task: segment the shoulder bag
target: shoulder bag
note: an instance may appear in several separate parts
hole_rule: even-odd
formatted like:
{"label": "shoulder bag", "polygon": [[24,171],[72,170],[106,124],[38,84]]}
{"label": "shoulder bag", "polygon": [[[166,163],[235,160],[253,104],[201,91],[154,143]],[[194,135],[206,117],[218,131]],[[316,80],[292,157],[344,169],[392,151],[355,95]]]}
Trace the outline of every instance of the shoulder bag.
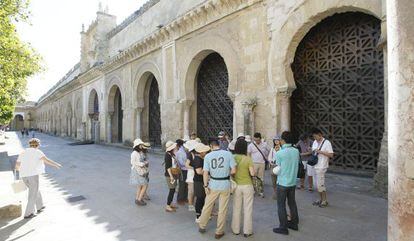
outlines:
{"label": "shoulder bag", "polygon": [[252,143],[260,153],[262,156],[265,162],[265,170],[269,170],[270,169],[269,164],[269,162],[258,146],[253,142]]}
{"label": "shoulder bag", "polygon": [[[313,152],[311,158],[309,159],[307,164],[311,166],[315,166],[318,162],[318,153],[315,152],[317,151]],[[318,149],[318,150],[322,150],[321,149],[326,139],[324,139],[324,140]]]}

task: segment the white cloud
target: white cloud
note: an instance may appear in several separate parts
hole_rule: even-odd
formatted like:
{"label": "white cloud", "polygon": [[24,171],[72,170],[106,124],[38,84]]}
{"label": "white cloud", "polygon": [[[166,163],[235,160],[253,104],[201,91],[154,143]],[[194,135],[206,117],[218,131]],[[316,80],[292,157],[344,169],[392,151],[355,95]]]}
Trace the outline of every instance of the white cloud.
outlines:
{"label": "white cloud", "polygon": [[95,0],[36,0],[32,0],[30,8],[32,15],[30,21],[32,25],[24,24],[18,24],[18,32],[23,40],[30,43],[38,52],[43,57],[46,70],[42,73],[33,77],[28,80],[28,93],[27,100],[32,100],[36,101],[73,67],[80,60],[80,37],[81,25],[84,24],[86,29],[95,18],[99,3],[102,2],[103,7],[109,6],[109,13],[117,16],[117,20],[118,24],[131,14],[142,6],[145,0],[107,0],[103,1]]}

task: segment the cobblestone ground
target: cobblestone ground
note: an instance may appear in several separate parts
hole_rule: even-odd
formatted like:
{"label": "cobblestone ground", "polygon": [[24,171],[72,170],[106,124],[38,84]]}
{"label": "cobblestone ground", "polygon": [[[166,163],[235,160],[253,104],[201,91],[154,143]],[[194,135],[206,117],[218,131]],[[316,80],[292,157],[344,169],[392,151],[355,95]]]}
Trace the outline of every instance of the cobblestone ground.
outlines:
{"label": "cobblestone ground", "polygon": [[[150,195],[152,199],[147,207],[138,207],[134,205],[134,187],[128,185],[130,165],[129,161],[130,151],[120,148],[98,145],[70,146],[70,140],[38,134],[42,142],[42,150],[51,158],[63,164],[63,168],[59,170],[47,169],[48,173],[41,178],[41,189],[47,209],[32,220],[17,219],[0,221],[0,240],[38,241],[42,240],[65,241],[150,240],[154,241],[163,240],[176,241],[191,240],[214,240],[215,217],[210,223],[206,234],[199,234],[194,221],[194,213],[188,211],[186,207],[180,206],[176,214],[167,213],[163,210],[166,201],[167,189],[163,176],[162,156],[158,154],[150,154]],[[291,231],[289,236],[276,235],[271,230],[278,223],[276,214],[277,210],[276,203],[270,198],[271,186],[266,184],[266,199],[256,198],[254,205],[254,235],[249,240],[346,241],[352,240],[365,241],[377,241],[386,240],[387,212],[387,201],[374,195],[370,190],[371,180],[362,178],[335,175],[329,174],[327,178],[327,182],[330,207],[323,209],[311,206],[317,195],[301,191],[297,191],[297,201],[300,218],[300,232]],[[15,133],[9,132],[7,144],[1,148],[6,149],[15,154],[20,147]],[[245,238],[232,235],[229,226],[231,219],[229,214],[225,236],[222,240],[239,240]],[[87,199],[74,203],[68,203],[66,197],[82,195]],[[25,195],[19,196],[25,205]],[[27,138],[21,140],[24,146]]]}

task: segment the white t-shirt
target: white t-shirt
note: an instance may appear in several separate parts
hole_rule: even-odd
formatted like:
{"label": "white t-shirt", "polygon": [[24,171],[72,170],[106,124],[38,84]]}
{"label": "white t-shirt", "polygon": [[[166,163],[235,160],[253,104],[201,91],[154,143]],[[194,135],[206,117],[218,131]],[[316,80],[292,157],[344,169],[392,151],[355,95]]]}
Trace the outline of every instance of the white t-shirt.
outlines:
{"label": "white t-shirt", "polygon": [[[334,153],[332,147],[331,142],[328,140],[324,138],[321,143],[319,143],[315,140],[313,143],[312,147],[312,151],[318,150],[319,149],[321,144],[325,141],[321,149],[321,151],[329,153]],[[327,156],[322,154],[319,154],[318,157],[318,163],[313,167],[316,169],[327,169],[329,166],[329,159],[331,159]]]}
{"label": "white t-shirt", "polygon": [[[257,144],[252,142],[248,146],[247,152],[250,154],[252,159],[254,163],[265,163],[263,156],[264,155],[264,157],[267,157],[269,153],[269,149],[266,143],[264,142],[259,143],[261,144]],[[263,154],[263,155],[262,155],[258,149],[259,148]],[[257,145],[258,148],[256,148]],[[254,145],[256,144],[256,146]]]}
{"label": "white t-shirt", "polygon": [[17,160],[17,161],[21,163],[19,173],[20,177],[27,177],[39,175],[45,173],[45,167],[44,162],[40,159],[45,156],[43,152],[35,148],[27,148],[20,154]]}

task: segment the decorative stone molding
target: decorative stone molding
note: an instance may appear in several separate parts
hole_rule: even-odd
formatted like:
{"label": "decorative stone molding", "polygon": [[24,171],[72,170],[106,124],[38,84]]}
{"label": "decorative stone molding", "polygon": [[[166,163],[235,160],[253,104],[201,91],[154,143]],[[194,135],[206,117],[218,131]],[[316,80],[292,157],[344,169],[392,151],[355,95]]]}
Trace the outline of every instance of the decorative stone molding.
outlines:
{"label": "decorative stone molding", "polygon": [[185,35],[203,27],[211,23],[255,4],[263,0],[210,0],[196,7],[169,23],[165,26],[155,31],[150,35],[135,43],[117,55],[113,57],[101,67],[101,70],[106,71],[115,68],[123,63],[128,62],[155,50],[161,48],[163,44],[174,40]]}

